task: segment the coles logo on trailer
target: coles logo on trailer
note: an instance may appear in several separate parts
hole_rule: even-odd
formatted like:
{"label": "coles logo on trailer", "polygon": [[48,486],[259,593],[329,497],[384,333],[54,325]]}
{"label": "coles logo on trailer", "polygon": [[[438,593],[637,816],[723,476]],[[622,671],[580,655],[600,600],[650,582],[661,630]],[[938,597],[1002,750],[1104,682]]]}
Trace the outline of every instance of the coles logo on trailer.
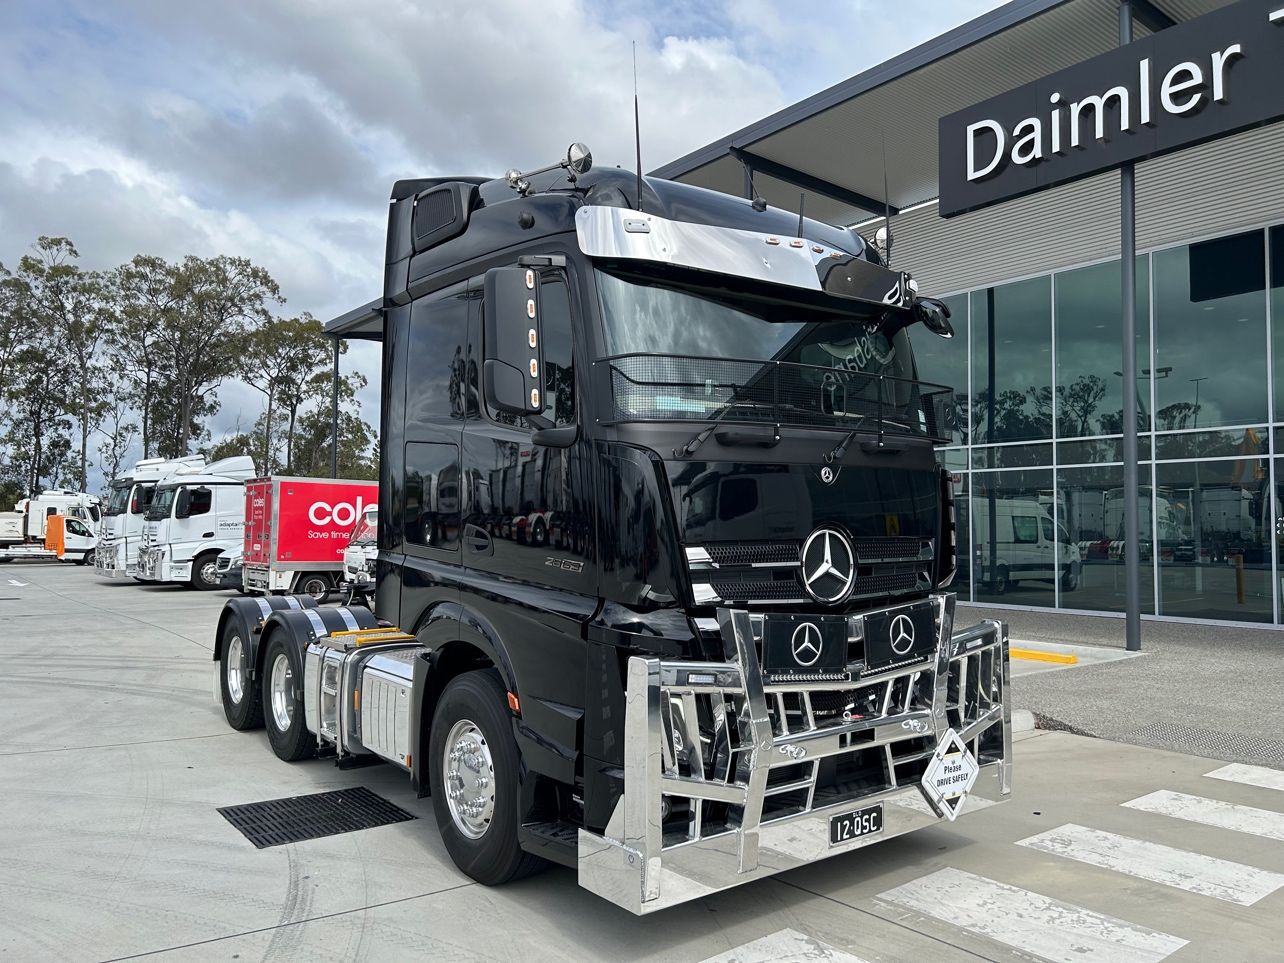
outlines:
{"label": "coles logo on trailer", "polygon": [[308,510],[308,517],[312,524],[318,526],[338,525],[344,527],[354,526],[366,506],[374,503],[366,503],[359,494],[354,503],[348,502],[341,502],[334,504],[321,500],[313,502]]}

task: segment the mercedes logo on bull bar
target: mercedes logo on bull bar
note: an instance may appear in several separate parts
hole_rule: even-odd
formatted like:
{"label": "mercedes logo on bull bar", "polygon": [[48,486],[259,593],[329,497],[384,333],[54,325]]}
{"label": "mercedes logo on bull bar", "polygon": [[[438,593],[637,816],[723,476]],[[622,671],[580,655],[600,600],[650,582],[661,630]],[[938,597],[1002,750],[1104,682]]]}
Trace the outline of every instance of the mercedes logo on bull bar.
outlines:
{"label": "mercedes logo on bull bar", "polygon": [[853,586],[856,567],[856,559],[850,539],[842,532],[833,528],[823,527],[814,530],[804,543],[800,555],[802,580],[807,593],[817,601],[826,604],[838,604],[847,598]]}
{"label": "mercedes logo on bull bar", "polygon": [[898,655],[904,655],[908,653],[914,644],[915,632],[913,621],[908,615],[902,613],[896,616],[892,621],[889,632],[891,648]]}
{"label": "mercedes logo on bull bar", "polygon": [[819,628],[813,622],[804,622],[795,629],[791,638],[791,648],[793,656],[798,665],[805,667],[815,664],[819,659],[822,653],[822,638]]}

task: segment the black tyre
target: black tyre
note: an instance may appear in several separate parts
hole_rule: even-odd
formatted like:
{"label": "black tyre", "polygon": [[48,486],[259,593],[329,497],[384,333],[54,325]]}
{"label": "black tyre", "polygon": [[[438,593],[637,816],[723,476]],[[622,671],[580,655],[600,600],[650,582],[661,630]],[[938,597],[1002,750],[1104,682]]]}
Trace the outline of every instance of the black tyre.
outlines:
{"label": "black tyre", "polygon": [[993,591],[995,595],[1005,595],[1011,588],[1013,584],[1009,579],[1009,572],[1006,566],[1000,566],[997,571],[993,584]]}
{"label": "black tyre", "polygon": [[292,762],[314,755],[316,751],[316,738],[306,729],[302,693],[303,673],[298,651],[279,631],[270,638],[264,660],[261,681],[261,696],[265,727],[274,753],[282,760]]}
{"label": "black tyre", "polygon": [[203,591],[215,590],[221,587],[217,570],[216,562],[219,552],[206,552],[195,559],[192,564],[192,570],[190,583],[193,588]]}
{"label": "black tyre", "polygon": [[537,518],[532,527],[532,541],[535,546],[540,547],[546,544],[548,536],[548,530],[546,522],[541,518]]}
{"label": "black tyre", "polygon": [[325,602],[328,598],[332,589],[332,584],[330,579],[327,575],[319,573],[306,573],[299,578],[295,588],[295,594],[308,595],[320,604]]}
{"label": "black tyre", "polygon": [[507,708],[506,690],[496,670],[488,669],[459,675],[447,685],[434,712],[429,743],[429,762],[431,794],[437,821],[445,846],[459,869],[483,885],[499,885],[530,874],[546,865],[543,859],[521,850],[517,839],[519,823],[517,781],[520,761]]}
{"label": "black tyre", "polygon": [[219,669],[221,697],[226,719],[232,728],[239,731],[261,728],[264,722],[263,707],[260,688],[249,683],[248,640],[244,638],[244,630],[236,618],[230,618],[224,628],[221,641]]}

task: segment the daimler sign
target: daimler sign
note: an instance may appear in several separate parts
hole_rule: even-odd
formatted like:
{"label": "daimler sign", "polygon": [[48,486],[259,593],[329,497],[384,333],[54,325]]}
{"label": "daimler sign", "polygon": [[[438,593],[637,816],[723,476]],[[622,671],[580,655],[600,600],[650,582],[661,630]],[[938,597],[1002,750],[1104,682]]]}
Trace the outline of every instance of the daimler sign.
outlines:
{"label": "daimler sign", "polygon": [[948,217],[1087,176],[1128,162],[1152,157],[1284,118],[1284,0],[1241,0],[1217,11],[1162,31],[946,117],[939,122],[940,214]]}

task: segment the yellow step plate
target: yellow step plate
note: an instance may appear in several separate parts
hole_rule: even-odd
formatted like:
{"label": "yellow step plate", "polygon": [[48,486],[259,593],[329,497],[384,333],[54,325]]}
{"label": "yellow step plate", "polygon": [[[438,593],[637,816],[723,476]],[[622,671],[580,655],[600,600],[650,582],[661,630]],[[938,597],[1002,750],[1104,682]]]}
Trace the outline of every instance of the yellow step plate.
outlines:
{"label": "yellow step plate", "polygon": [[371,629],[343,630],[330,633],[330,638],[341,639],[350,639],[356,646],[397,642],[413,642],[418,641],[415,637],[396,628],[375,628]]}

